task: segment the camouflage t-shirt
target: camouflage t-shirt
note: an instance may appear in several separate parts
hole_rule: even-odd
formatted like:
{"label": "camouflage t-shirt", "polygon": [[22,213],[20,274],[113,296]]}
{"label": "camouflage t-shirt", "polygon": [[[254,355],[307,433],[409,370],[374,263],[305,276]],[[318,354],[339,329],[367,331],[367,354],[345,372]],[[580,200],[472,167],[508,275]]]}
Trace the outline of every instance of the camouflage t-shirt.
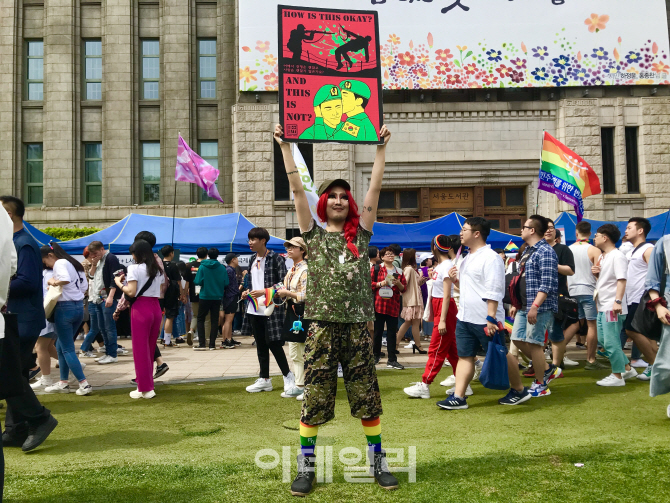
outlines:
{"label": "camouflage t-shirt", "polygon": [[359,226],[355,243],[361,256],[357,259],[348,248],[343,232],[328,232],[312,221],[311,229],[303,234],[308,250],[309,267],[305,303],[305,319],[343,323],[356,323],[374,320],[374,305],[371,291],[370,266],[368,256],[368,246],[372,236],[371,232]]}

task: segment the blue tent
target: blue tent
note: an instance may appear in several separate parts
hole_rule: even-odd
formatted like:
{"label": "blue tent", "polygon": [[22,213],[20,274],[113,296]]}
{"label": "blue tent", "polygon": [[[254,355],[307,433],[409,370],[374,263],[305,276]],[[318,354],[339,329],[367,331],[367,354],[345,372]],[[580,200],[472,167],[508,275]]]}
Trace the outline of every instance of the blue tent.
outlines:
{"label": "blue tent", "polygon": [[[670,231],[669,221],[670,211],[648,218],[652,226],[652,229],[646,240],[654,242]],[[562,243],[570,245],[576,241],[575,232],[577,221],[576,215],[564,212],[555,220],[555,226],[558,228],[562,227],[565,231],[565,235]],[[627,221],[620,222],[614,221],[602,221],[584,218],[584,220],[590,223],[592,227],[592,236],[599,227],[605,224],[613,224],[617,226],[623,235],[628,224]]]}
{"label": "blue tent", "polygon": [[44,233],[33,226],[29,222],[24,221],[24,227],[27,232],[36,240],[39,246],[46,245],[51,241],[59,242],[60,240],[54,238]]}
{"label": "blue tent", "polygon": [[[250,229],[256,227],[240,213],[231,213],[222,215],[192,218],[175,218],[174,223],[174,247],[184,253],[194,253],[201,246],[218,248],[221,253],[235,252],[240,253],[250,253],[247,236]],[[101,241],[113,254],[127,254],[136,234],[145,230],[153,232],[157,239],[155,251],[172,242],[173,219],[169,217],[153,216],[131,213],[131,214],[107,228],[85,237],[64,242],[60,245],[69,253],[81,255],[85,247],[93,240]],[[284,251],[283,240],[273,237],[268,245],[269,249]]]}
{"label": "blue tent", "polygon": [[[375,222],[373,229],[374,235],[370,244],[381,248],[395,243],[404,248],[413,248],[420,251],[431,251],[431,239],[437,234],[449,235],[459,233],[466,218],[456,213],[452,213],[443,217],[425,222],[402,224],[395,224]],[[518,247],[522,242],[521,237],[492,230],[486,242],[493,248],[503,248],[512,240]]]}

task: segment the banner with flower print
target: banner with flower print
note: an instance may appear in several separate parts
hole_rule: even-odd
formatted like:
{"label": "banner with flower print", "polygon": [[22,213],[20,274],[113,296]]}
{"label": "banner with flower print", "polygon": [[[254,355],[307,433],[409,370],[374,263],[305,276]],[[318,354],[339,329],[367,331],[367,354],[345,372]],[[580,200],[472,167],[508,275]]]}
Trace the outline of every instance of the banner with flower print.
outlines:
{"label": "banner with flower print", "polygon": [[[336,1],[293,0],[294,7],[336,7],[340,9],[370,9],[379,15],[381,71],[384,89],[442,89],[636,85],[670,85],[670,54],[665,0],[538,0],[340,0]],[[241,91],[278,91],[278,59],[289,47],[277,47],[277,0],[239,1],[239,82]],[[318,57],[324,50],[323,43],[334,42],[347,35],[332,28],[332,32],[305,44],[303,50]],[[350,56],[354,66],[366,62],[361,52]]]}

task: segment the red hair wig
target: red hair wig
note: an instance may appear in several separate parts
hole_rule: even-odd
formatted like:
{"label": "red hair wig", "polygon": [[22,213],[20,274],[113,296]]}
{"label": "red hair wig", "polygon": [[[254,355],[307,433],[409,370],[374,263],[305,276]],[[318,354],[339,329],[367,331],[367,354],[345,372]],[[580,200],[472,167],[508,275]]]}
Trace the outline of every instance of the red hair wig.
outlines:
{"label": "red hair wig", "polygon": [[[354,243],[358,230],[359,222],[360,218],[357,205],[350,191],[345,189],[346,195],[348,197],[349,205],[349,210],[344,227],[344,235],[348,248],[356,258],[360,257],[359,252]],[[322,222],[327,222],[327,201],[331,190],[330,188],[321,195],[317,204],[317,215]]]}

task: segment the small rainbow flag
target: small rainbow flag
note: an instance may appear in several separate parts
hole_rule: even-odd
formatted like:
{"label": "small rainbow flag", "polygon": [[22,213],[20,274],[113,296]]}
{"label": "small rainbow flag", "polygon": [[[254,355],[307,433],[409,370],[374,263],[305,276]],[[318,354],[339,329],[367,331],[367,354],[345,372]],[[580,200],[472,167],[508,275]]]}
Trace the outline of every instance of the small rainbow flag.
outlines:
{"label": "small rainbow flag", "polygon": [[265,304],[266,306],[270,306],[272,304],[274,296],[276,292],[277,291],[273,288],[265,288]]}
{"label": "small rainbow flag", "polygon": [[249,294],[248,298],[254,309],[254,311],[258,312],[259,306],[257,299],[256,299],[250,295]]}
{"label": "small rainbow flag", "polygon": [[511,335],[512,329],[513,331],[514,319],[510,317],[509,317],[505,317],[505,321],[504,326],[505,330],[507,330]]}
{"label": "small rainbow flag", "polygon": [[519,250],[518,246],[511,240],[509,242],[504,249],[509,252],[514,252]]}
{"label": "small rainbow flag", "polygon": [[601,187],[597,174],[581,157],[554,138],[548,133],[544,131],[543,145],[541,159],[541,168],[539,174],[539,189],[555,194],[557,198],[573,206],[577,216],[578,222],[582,220],[584,211],[583,198],[600,193]]}

